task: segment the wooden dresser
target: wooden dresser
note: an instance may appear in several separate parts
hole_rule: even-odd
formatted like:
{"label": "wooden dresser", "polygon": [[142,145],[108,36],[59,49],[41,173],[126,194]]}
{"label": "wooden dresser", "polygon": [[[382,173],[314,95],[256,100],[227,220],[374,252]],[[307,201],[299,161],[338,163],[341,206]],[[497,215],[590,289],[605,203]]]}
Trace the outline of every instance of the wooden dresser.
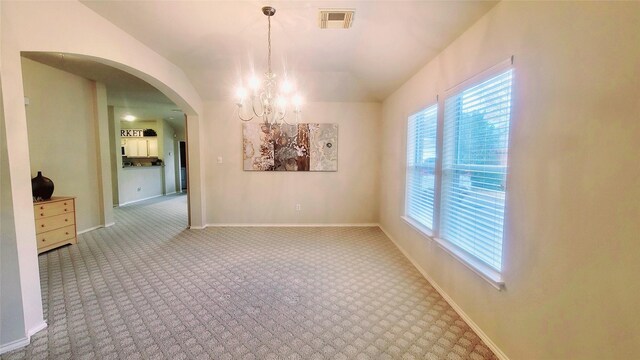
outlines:
{"label": "wooden dresser", "polygon": [[75,208],[75,197],[53,197],[49,200],[34,203],[34,209],[38,254],[58,247],[67,244],[77,244]]}

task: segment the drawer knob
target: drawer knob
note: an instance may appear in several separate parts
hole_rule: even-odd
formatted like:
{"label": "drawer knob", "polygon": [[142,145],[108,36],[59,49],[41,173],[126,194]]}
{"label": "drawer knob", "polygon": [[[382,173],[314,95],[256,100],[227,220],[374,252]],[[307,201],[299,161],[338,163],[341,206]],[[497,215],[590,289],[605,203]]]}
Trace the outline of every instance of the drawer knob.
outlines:
{"label": "drawer knob", "polygon": [[43,237],[42,242],[45,242],[45,239]]}
{"label": "drawer knob", "polygon": [[67,212],[68,211],[65,207],[64,211]]}
{"label": "drawer knob", "polygon": [[44,213],[41,213],[40,216],[44,216]]}
{"label": "drawer knob", "polygon": [[66,201],[65,203],[64,201],[64,205],[67,205]]}
{"label": "drawer knob", "polygon": [[45,227],[45,224],[42,224],[41,227]]}
{"label": "drawer knob", "polygon": [[65,222],[67,222],[69,220],[65,218]]}
{"label": "drawer knob", "polygon": [[44,206],[41,206],[40,209],[44,209]]}
{"label": "drawer knob", "polygon": [[65,235],[68,235],[70,233],[66,232],[65,231]]}

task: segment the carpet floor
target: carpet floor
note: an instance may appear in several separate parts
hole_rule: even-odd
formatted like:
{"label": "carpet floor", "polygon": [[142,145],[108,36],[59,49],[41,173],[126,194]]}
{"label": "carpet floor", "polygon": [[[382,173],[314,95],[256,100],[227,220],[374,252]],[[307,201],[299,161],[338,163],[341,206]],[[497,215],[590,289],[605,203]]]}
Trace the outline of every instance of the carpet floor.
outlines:
{"label": "carpet floor", "polygon": [[78,243],[39,255],[42,294],[47,328],[33,336],[29,346],[4,355],[3,359],[363,359],[495,359],[494,355],[479,338],[378,228],[367,227],[291,228],[228,227],[186,230],[186,195],[165,197],[115,209],[116,225],[82,234]]}

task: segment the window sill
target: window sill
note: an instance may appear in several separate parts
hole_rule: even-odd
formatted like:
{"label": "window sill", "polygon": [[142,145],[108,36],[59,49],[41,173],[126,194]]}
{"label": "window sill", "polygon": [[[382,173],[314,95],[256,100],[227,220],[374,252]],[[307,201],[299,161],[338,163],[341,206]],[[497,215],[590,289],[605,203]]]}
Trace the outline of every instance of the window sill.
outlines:
{"label": "window sill", "polygon": [[490,284],[499,291],[505,289],[505,284],[501,274],[463,251],[456,246],[442,239],[440,239],[434,236],[432,231],[409,217],[404,216],[400,217],[409,225],[421,234],[431,240],[436,242],[436,244],[451,256],[459,261]]}

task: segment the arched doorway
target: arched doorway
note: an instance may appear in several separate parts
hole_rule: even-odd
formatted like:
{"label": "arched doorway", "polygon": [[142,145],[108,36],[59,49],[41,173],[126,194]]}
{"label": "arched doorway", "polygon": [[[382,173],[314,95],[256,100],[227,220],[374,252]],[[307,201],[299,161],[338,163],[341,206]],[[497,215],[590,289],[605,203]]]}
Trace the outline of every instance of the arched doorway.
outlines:
{"label": "arched doorway", "polygon": [[[67,53],[86,57],[129,73],[144,80],[161,91],[184,111],[188,119],[190,177],[189,182],[191,192],[189,204],[191,228],[201,228],[205,225],[203,174],[201,167],[199,134],[202,115],[202,101],[182,70],[79,2],[48,3],[4,2],[0,7],[2,30],[0,34],[2,45],[0,75],[3,107],[2,124],[6,140],[3,149],[2,180],[9,196],[2,196],[3,212],[11,226],[2,226],[2,247],[15,253],[16,262],[2,262],[3,284],[0,290],[3,313],[14,313],[22,315],[11,319],[3,317],[0,327],[4,334],[18,334],[11,338],[3,338],[0,351],[28,344],[30,336],[46,327],[43,316],[38,266],[33,208],[30,182],[30,164],[21,62],[21,53],[25,51]],[[5,283],[20,284],[14,287],[5,289]]]}

